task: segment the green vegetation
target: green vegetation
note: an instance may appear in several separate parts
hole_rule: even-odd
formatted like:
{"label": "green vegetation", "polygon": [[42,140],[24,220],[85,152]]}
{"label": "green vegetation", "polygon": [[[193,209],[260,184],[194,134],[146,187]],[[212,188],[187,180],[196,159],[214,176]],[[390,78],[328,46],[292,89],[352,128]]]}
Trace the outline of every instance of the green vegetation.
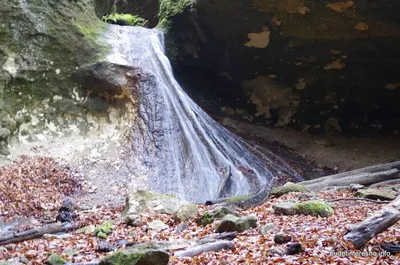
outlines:
{"label": "green vegetation", "polygon": [[113,223],[109,221],[107,221],[103,223],[94,230],[94,236],[96,236],[104,239],[107,238],[107,234],[111,234],[114,227]]}
{"label": "green vegetation", "polygon": [[300,214],[311,215],[317,216],[326,217],[333,214],[334,212],[332,208],[326,203],[322,201],[307,201],[298,204],[294,206],[294,210],[298,213]]}
{"label": "green vegetation", "polygon": [[107,15],[103,16],[102,20],[109,23],[121,25],[125,25],[136,26],[146,27],[148,23],[148,21],[138,16],[129,14],[125,14],[114,13]]}
{"label": "green vegetation", "polygon": [[181,14],[188,8],[192,6],[193,2],[192,0],[162,0],[160,2],[158,18],[159,16],[159,22],[157,26],[159,28],[165,29],[169,29],[171,25],[171,21],[172,17],[177,16],[175,15]]}

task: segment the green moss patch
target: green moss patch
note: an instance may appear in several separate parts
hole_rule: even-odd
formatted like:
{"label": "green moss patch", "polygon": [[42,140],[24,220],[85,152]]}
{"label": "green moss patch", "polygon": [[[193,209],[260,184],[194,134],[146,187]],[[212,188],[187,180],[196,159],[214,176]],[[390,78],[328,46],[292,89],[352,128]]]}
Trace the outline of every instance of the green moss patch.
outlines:
{"label": "green moss patch", "polygon": [[175,16],[184,13],[187,9],[191,8],[193,4],[193,0],[161,0],[160,2],[158,18],[159,16],[159,22],[157,26],[159,28],[166,29],[166,30],[170,28],[171,26],[171,19]]}
{"label": "green moss patch", "polygon": [[113,13],[108,15],[103,16],[102,20],[108,23],[122,25],[138,26],[145,27],[147,26],[148,22],[147,20],[135,15],[127,14],[126,14]]}

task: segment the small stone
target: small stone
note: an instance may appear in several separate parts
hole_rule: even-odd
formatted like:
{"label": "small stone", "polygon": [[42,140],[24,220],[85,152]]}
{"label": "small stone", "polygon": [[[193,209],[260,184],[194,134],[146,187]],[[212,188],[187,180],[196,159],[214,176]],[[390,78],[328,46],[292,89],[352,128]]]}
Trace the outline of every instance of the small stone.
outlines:
{"label": "small stone", "polygon": [[181,233],[188,228],[189,228],[189,225],[185,223],[184,223],[180,225],[176,228],[175,232],[179,234]]}
{"label": "small stone", "polygon": [[161,221],[159,220],[155,220],[151,222],[148,225],[149,229],[157,232],[161,231],[165,229],[167,229],[170,227]]}
{"label": "small stone", "polygon": [[298,243],[295,243],[287,245],[286,250],[286,254],[289,255],[293,255],[298,254],[303,251],[302,245]]}
{"label": "small stone", "polygon": [[63,259],[59,256],[58,255],[53,253],[54,254],[51,254],[49,258],[45,261],[45,264],[52,265],[62,265],[66,263],[67,261]]}
{"label": "small stone", "polygon": [[130,243],[129,241],[124,239],[125,240],[118,240],[116,243],[117,246],[120,247],[124,246]]}
{"label": "small stone", "polygon": [[24,258],[23,256],[19,258],[19,261],[24,264],[28,264],[29,262],[29,261],[25,256]]}
{"label": "small stone", "polygon": [[366,186],[356,183],[352,183],[351,185],[350,183],[350,187],[349,185],[351,191],[357,191],[364,188]]}
{"label": "small stone", "polygon": [[265,225],[261,227],[260,228],[259,230],[260,234],[265,235],[268,231],[272,231],[276,229],[275,225],[273,224],[269,224]]}
{"label": "small stone", "polygon": [[140,216],[132,214],[125,217],[125,223],[130,226],[136,227],[140,226],[141,222]]}
{"label": "small stone", "polygon": [[76,234],[85,233],[93,233],[95,230],[95,226],[93,225],[88,225],[90,226],[86,226],[79,229],[75,231]]}
{"label": "small stone", "polygon": [[97,251],[102,252],[110,252],[114,250],[116,248],[107,241],[103,240],[99,242],[97,249]]}
{"label": "small stone", "polygon": [[288,235],[282,234],[276,234],[274,237],[274,242],[277,244],[283,244],[291,241],[292,239],[292,237]]}
{"label": "small stone", "polygon": [[27,259],[32,259],[36,258],[38,254],[37,251],[31,249],[31,250],[26,251],[25,254],[24,254]]}

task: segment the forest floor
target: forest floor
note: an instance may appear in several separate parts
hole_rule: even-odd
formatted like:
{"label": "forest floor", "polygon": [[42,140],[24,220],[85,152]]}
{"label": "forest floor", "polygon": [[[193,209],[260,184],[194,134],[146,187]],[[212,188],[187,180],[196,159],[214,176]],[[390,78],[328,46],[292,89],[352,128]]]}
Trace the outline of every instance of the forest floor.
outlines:
{"label": "forest floor", "polygon": [[[154,239],[163,240],[171,240],[201,238],[214,233],[216,223],[202,227],[197,225],[194,219],[188,222],[189,227],[181,233],[175,232],[179,224],[169,215],[147,214],[139,227],[127,227],[121,217],[125,195],[131,190],[146,187],[140,183],[146,182],[133,176],[129,168],[120,161],[126,150],[108,138],[80,139],[77,135],[69,138],[49,141],[38,146],[34,143],[12,150],[12,159],[0,166],[0,237],[7,232],[6,223],[19,219],[16,229],[20,231],[39,226],[55,219],[63,197],[68,196],[76,196],[79,207],[77,211],[79,225],[97,225],[107,220],[114,220],[115,227],[112,234],[108,236],[107,241],[114,245],[120,240],[127,240],[131,242],[141,242]],[[373,256],[381,251],[379,245],[385,242],[400,242],[400,224],[395,225],[369,242],[366,247],[350,255],[342,256],[334,255],[333,250],[352,250],[351,246],[341,239],[349,224],[361,221],[385,205],[361,201],[345,201],[335,202],[335,214],[327,218],[304,216],[280,216],[275,214],[271,207],[273,203],[290,200],[303,201],[298,195],[294,193],[270,200],[256,208],[241,212],[243,216],[254,215],[258,218],[258,226],[239,234],[233,249],[201,254],[192,258],[178,258],[171,255],[170,264],[400,264],[399,255],[388,257]],[[315,177],[381,163],[400,160],[400,136],[370,136],[358,137],[338,135],[314,135],[282,129],[271,129],[225,120],[223,124],[231,128],[293,161],[305,177]],[[71,262],[79,262],[97,260],[108,254],[97,251],[98,244],[102,240],[89,233],[78,233],[71,231],[63,238],[42,238],[4,246],[0,246],[0,262],[12,258],[26,257],[29,264],[43,264],[50,253],[57,253]],[[290,256],[279,256],[279,249],[286,247],[275,244],[273,238],[276,233],[283,233],[291,235],[292,241],[301,243],[305,251],[299,254]],[[349,191],[331,191],[316,194],[322,199],[351,198],[355,196]],[[160,232],[148,231],[145,227],[151,220],[161,220],[170,227]],[[259,227],[272,222],[277,228],[264,235],[259,234]],[[212,206],[200,206],[200,215],[207,210]]]}
{"label": "forest floor", "polygon": [[[396,224],[374,238],[363,248],[357,251],[341,238],[350,224],[361,221],[384,206],[384,204],[377,204],[365,201],[340,201],[333,203],[334,214],[326,218],[300,215],[292,216],[283,216],[275,214],[272,208],[273,203],[288,201],[303,201],[307,199],[299,193],[292,193],[272,199],[255,208],[239,212],[244,216],[256,216],[258,220],[257,227],[241,233],[233,240],[235,246],[231,249],[204,253],[191,258],[179,258],[171,255],[169,264],[371,264],[400,264],[400,256],[380,256],[382,243],[400,243],[400,224]],[[25,222],[20,222],[16,229],[24,230],[40,226],[56,218],[62,197],[83,194],[88,191],[73,174],[74,168],[59,164],[53,159],[40,157],[32,158],[25,157],[13,163],[0,168],[1,181],[0,186],[0,211],[3,221],[15,220],[16,215],[30,219]],[[139,227],[127,226],[121,216],[124,206],[108,207],[104,206],[77,210],[79,226],[98,225],[105,221],[113,221],[115,226],[112,233],[105,240],[112,245],[117,245],[122,240],[132,243],[145,242],[151,240],[161,240],[198,239],[214,234],[217,222],[203,227],[197,224],[194,218],[187,221],[188,227],[181,233],[175,231],[180,224],[170,215],[145,213]],[[75,230],[69,232],[63,237],[46,237],[0,247],[0,261],[9,259],[23,260],[29,264],[42,264],[51,253],[57,253],[70,262],[84,262],[97,261],[108,254],[97,250],[102,239],[93,236],[93,230],[79,233]],[[274,244],[274,236],[278,233],[283,233],[292,237],[291,243],[301,243],[304,252],[294,255],[281,255],[286,246]],[[354,198],[353,192],[346,190],[318,192],[317,196],[325,200],[341,198]],[[154,220],[161,220],[169,227],[158,232],[147,229],[148,223]],[[276,228],[262,235],[259,230],[264,224],[273,224]],[[200,206],[199,217],[203,212],[215,206]],[[340,251],[355,251],[346,253],[342,257]],[[0,231],[1,235],[7,231]],[[78,195],[77,204],[80,204]],[[121,245],[118,249],[125,248]]]}

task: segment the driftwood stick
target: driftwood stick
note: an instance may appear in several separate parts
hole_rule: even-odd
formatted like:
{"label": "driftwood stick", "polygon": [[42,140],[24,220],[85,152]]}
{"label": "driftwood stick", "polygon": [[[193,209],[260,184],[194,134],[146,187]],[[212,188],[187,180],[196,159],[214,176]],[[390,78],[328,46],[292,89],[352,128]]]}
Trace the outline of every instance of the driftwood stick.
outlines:
{"label": "driftwood stick", "polygon": [[65,232],[72,229],[73,225],[68,222],[64,222],[66,223],[57,223],[45,225],[41,227],[36,228],[21,232],[11,235],[3,237],[0,237],[0,246],[3,245],[20,242],[37,238],[41,237],[45,234],[51,234],[59,232]]}
{"label": "driftwood stick", "polygon": [[346,201],[364,201],[380,204],[386,204],[392,202],[390,201],[382,201],[376,200],[365,198],[341,198],[337,199],[327,201],[329,202]]}
{"label": "driftwood stick", "polygon": [[218,241],[216,242],[208,243],[191,247],[187,249],[180,251],[176,251],[173,256],[182,257],[191,257],[199,254],[203,252],[214,251],[218,251],[223,249],[232,248],[234,244],[233,242],[229,241]]}
{"label": "driftwood stick", "polygon": [[347,231],[343,238],[348,241],[349,241],[358,249],[364,246],[367,242],[378,234],[384,231],[393,225],[400,220],[400,195],[396,199],[377,213],[369,217],[361,222],[356,224]]}
{"label": "driftwood stick", "polygon": [[393,185],[400,184],[400,178],[395,178],[397,179],[392,179],[380,182],[375,183],[369,186],[369,188],[375,188],[382,185]]}

